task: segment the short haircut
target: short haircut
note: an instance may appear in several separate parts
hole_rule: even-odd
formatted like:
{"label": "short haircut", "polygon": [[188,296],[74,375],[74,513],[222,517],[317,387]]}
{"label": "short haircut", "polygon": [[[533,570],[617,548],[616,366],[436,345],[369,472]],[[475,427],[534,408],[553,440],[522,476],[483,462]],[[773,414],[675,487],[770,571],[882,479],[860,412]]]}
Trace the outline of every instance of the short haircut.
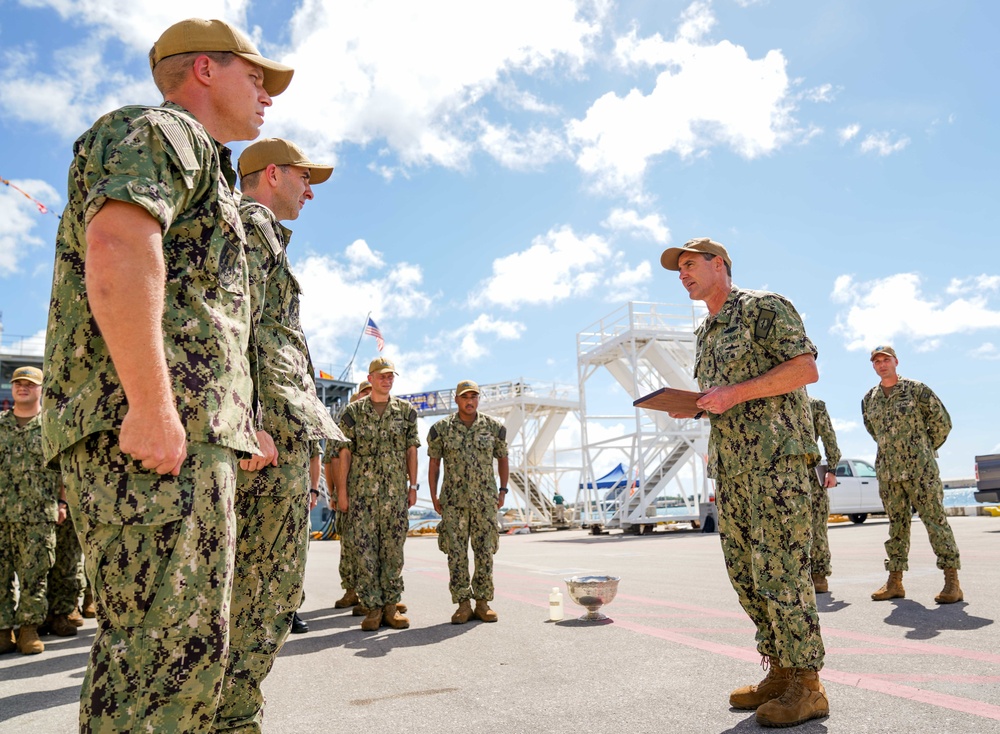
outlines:
{"label": "short haircut", "polygon": [[[245,192],[256,189],[260,182],[261,178],[266,168],[241,176],[240,181],[240,189]],[[285,174],[289,172],[291,165],[285,164],[276,166]]]}
{"label": "short haircut", "polygon": [[[702,256],[706,261],[710,261],[716,257],[721,257],[720,255],[716,255],[711,253],[697,253],[702,255]],[[726,261],[725,263],[725,258],[722,258],[724,263],[726,267],[727,274],[731,279],[732,275],[731,266]]]}
{"label": "short haircut", "polygon": [[[152,71],[153,80],[162,95],[168,95],[180,87],[198,56],[204,55],[221,66],[228,66],[235,58],[235,53],[208,51],[206,52],[191,52],[169,56],[159,61]],[[155,49],[150,49],[151,59]]]}

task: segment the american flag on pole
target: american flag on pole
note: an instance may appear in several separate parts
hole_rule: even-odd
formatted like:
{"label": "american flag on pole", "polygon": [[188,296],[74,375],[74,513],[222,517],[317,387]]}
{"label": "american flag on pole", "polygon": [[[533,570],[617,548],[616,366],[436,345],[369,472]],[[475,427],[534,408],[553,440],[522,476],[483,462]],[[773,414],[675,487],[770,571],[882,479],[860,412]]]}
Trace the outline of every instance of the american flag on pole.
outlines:
{"label": "american flag on pole", "polygon": [[377,349],[380,353],[384,347],[384,340],[381,332],[373,320],[369,316],[364,332],[367,335],[373,336],[376,340]]}

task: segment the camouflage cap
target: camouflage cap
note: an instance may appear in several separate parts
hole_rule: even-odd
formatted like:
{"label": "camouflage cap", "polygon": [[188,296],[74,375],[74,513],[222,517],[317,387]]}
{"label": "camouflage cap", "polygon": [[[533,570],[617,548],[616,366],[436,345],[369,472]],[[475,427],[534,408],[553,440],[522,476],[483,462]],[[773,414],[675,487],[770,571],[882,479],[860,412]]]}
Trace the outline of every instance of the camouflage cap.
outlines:
{"label": "camouflage cap", "polygon": [[378,357],[370,362],[368,374],[379,374],[389,372],[391,372],[398,375],[392,362],[384,357]]}
{"label": "camouflage cap", "polygon": [[15,369],[11,378],[12,382],[18,380],[25,380],[38,385],[43,385],[43,372],[36,367],[30,366],[24,366]]}
{"label": "camouflage cap", "polygon": [[682,252],[690,252],[707,254],[722,257],[730,269],[732,268],[732,261],[726,249],[723,245],[708,238],[691,239],[681,247],[668,248],[662,252],[660,260],[663,268],[673,271],[680,271],[678,261]]}
{"label": "camouflage cap", "polygon": [[873,361],[876,355],[880,354],[884,354],[892,357],[897,358],[896,352],[892,346],[886,345],[879,345],[873,349],[870,356],[870,360]]}
{"label": "camouflage cap", "polygon": [[239,159],[238,166],[240,178],[264,169],[271,164],[280,165],[291,165],[306,168],[310,171],[309,185],[321,184],[329,179],[335,167],[312,163],[301,149],[293,143],[279,138],[265,138],[250,145],[244,150]]}
{"label": "camouflage cap", "polygon": [[164,58],[185,53],[200,52],[230,52],[262,68],[264,73],[263,86],[270,96],[277,96],[288,87],[294,72],[292,68],[263,57],[247,36],[223,21],[191,18],[174,24],[167,29],[154,44],[149,53],[149,61],[151,70]]}
{"label": "camouflage cap", "polygon": [[476,382],[469,380],[464,380],[459,382],[456,388],[456,398],[466,393],[471,392],[480,393],[480,388]]}

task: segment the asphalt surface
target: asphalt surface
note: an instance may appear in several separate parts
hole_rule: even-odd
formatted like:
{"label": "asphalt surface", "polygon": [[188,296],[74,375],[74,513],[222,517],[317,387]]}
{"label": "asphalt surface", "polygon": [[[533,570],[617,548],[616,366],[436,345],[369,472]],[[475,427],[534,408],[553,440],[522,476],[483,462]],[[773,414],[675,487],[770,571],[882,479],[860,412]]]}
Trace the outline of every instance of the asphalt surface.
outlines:
{"label": "asphalt surface", "polygon": [[[273,734],[315,732],[759,732],[753,713],[728,708],[729,690],[762,678],[751,628],[725,575],[718,536],[693,532],[660,532],[640,537],[573,530],[504,536],[495,562],[497,624],[452,625],[445,558],[432,537],[408,539],[404,574],[411,629],[362,633],[358,619],[332,605],[341,594],[337,572],[338,542],[313,541],[307,570],[307,598],[301,613],[312,631],[290,637],[264,687],[268,699],[264,731]],[[818,596],[827,655],[822,677],[830,700],[831,716],[795,727],[795,732],[1000,732],[1000,592],[995,565],[1000,547],[1000,517],[950,517],[962,556],[961,583],[968,601],[940,607],[932,600],[943,584],[921,524],[915,520],[905,599],[876,603],[869,596],[886,578],[881,562],[888,521],[874,517],[862,525],[830,525],[834,570],[828,594]],[[77,696],[95,626],[90,619],[76,638],[46,638],[47,650],[37,657],[12,653],[0,657],[0,732],[57,734],[76,731]],[[566,619],[548,622],[548,593],[568,575],[604,572],[622,577],[617,598],[605,608],[611,623],[579,623],[583,610],[565,598]]]}

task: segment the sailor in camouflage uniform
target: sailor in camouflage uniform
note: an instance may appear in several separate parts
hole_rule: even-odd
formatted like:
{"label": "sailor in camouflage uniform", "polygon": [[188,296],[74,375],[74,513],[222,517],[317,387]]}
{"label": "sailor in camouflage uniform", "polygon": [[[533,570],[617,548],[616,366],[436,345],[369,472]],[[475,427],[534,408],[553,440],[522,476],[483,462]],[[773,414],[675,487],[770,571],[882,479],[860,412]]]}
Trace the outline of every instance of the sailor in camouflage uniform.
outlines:
{"label": "sailor in camouflage uniform", "polygon": [[889,537],[885,544],[886,553],[885,568],[890,573],[886,584],[871,595],[877,601],[906,597],[901,577],[908,568],[912,511],[914,507],[925,527],[939,567],[944,573],[945,585],[935,599],[938,604],[954,603],[965,599],[957,577],[960,564],[959,551],[943,507],[943,487],[936,458],[952,427],[951,419],[942,402],[929,387],[920,382],[897,376],[898,359],[892,346],[882,345],[871,351],[871,362],[881,381],[865,395],[862,401],[862,411],[865,427],[877,444],[876,471],[881,499],[890,521]]}
{"label": "sailor in camouflage uniform", "polygon": [[818,463],[813,466],[810,475],[812,482],[812,522],[813,532],[812,549],[810,554],[811,576],[815,591],[819,593],[825,593],[829,591],[827,578],[832,574],[831,559],[828,538],[828,526],[830,510],[830,502],[827,490],[836,486],[836,468],[841,456],[836,437],[828,411],[823,401],[810,396],[809,405],[813,427],[813,439],[822,442],[826,458],[827,471],[821,484],[817,471]]}
{"label": "sailor in camouflage uniform", "polygon": [[697,400],[698,414],[670,413],[674,418],[697,418],[707,413],[711,421],[707,472],[715,479],[720,536],[729,576],[744,609],[757,627],[757,648],[770,672],[761,683],[732,691],[729,705],[741,709],[756,709],[757,722],[766,726],[789,726],[829,714],[827,697],[818,676],[825,656],[809,567],[812,534],[810,466],[819,460],[804,386],[818,379],[814,348],[792,303],[778,294],[740,289],[732,285],[730,257],[723,246],[704,237],[662,252],[662,267],[677,272],[691,299],[705,302],[710,314],[697,330],[696,378],[704,394]]}
{"label": "sailor in camouflage uniform", "polygon": [[[340,442],[328,441],[325,449],[324,460],[325,474],[330,495],[330,508],[336,512],[335,524],[336,532],[340,540],[341,550],[339,565],[339,573],[342,587],[345,591],[344,596],[335,602],[334,607],[338,609],[353,607],[359,616],[363,616],[356,590],[357,557],[351,539],[351,534],[347,511],[338,506],[337,497],[338,493]],[[350,398],[349,403],[353,403],[368,396],[372,390],[371,384],[366,380],[359,383],[357,390]]]}
{"label": "sailor in camouflage uniform", "polygon": [[255,435],[253,391],[249,361],[250,305],[243,232],[233,191],[236,179],[226,141],[255,139],[272,98],[287,87],[293,70],[262,57],[247,37],[223,22],[188,19],[167,28],[149,52],[154,81],[166,99],[161,107],[125,107],[102,116],[74,145],[67,205],[58,231],[46,347],[49,376],[44,402],[43,429],[46,459],[60,463],[70,507],[84,549],[86,569],[96,592],[99,624],[81,691],[80,727],[82,732],[165,731],[204,732],[214,720],[227,660],[236,526],[233,508],[238,456],[260,451]]}
{"label": "sailor in camouflage uniform", "polygon": [[408,529],[408,509],[416,503],[417,449],[419,445],[416,409],[407,402],[390,395],[396,372],[392,362],[382,356],[370,362],[368,380],[373,388],[370,397],[349,404],[339,423],[347,440],[339,450],[338,508],[347,510],[357,562],[356,582],[360,605],[368,612],[360,627],[366,631],[375,631],[384,623],[396,629],[408,628],[409,619],[401,615],[398,607],[402,594],[403,547]]}
{"label": "sailor in camouflage uniform", "polygon": [[47,593],[49,613],[44,626],[48,631],[58,636],[76,636],[78,628],[83,626],[84,621],[78,606],[85,583],[82,549],[72,518],[67,511],[68,507],[62,499],[59,507],[66,516],[65,520],[58,523],[56,529],[56,547],[55,562],[48,576]]}
{"label": "sailor in camouflage uniform", "polygon": [[[435,423],[428,432],[428,480],[434,509],[442,516],[438,528],[439,546],[448,556],[449,586],[453,602],[459,605],[451,620],[453,624],[464,624],[473,616],[484,622],[497,622],[497,614],[487,604],[494,598],[493,557],[499,546],[499,532],[495,512],[503,506],[506,495],[509,466],[505,427],[496,419],[478,412],[480,389],[474,381],[466,380],[458,383],[455,394],[458,412]],[[436,492],[442,460],[445,466],[440,501]],[[469,568],[469,543],[473,551],[475,570],[470,583]],[[498,493],[493,468],[495,458],[500,484]],[[472,598],[476,601],[474,610],[471,605]]]}
{"label": "sailor in camouflage uniform", "polygon": [[[56,533],[57,523],[65,520],[65,498],[60,499],[60,481],[58,471],[46,467],[42,449],[40,412],[43,374],[37,367],[19,367],[12,374],[13,409],[0,412],[0,654],[18,649],[24,655],[44,652],[44,645],[38,637],[38,628],[47,617],[47,576],[55,561]],[[15,574],[20,588],[20,596],[16,606],[13,592]],[[15,644],[13,629],[19,627]]]}
{"label": "sailor in camouflage uniform", "polygon": [[314,450],[318,439],[343,440],[343,436],[317,395],[309,351],[300,321],[300,287],[290,267],[287,253],[291,232],[279,222],[297,219],[306,201],[313,199],[312,185],[326,182],[334,168],[311,163],[299,148],[286,140],[266,138],[249,145],[238,159],[241,191],[240,214],[245,232],[256,383],[261,404],[263,428],[277,448],[277,457],[267,465],[260,456],[241,461],[236,490],[237,546],[231,611],[230,656],[214,731],[260,732],[264,701],[260,687],[288,634],[295,612],[300,606],[308,542],[308,515],[313,472],[318,483],[319,455]]}

